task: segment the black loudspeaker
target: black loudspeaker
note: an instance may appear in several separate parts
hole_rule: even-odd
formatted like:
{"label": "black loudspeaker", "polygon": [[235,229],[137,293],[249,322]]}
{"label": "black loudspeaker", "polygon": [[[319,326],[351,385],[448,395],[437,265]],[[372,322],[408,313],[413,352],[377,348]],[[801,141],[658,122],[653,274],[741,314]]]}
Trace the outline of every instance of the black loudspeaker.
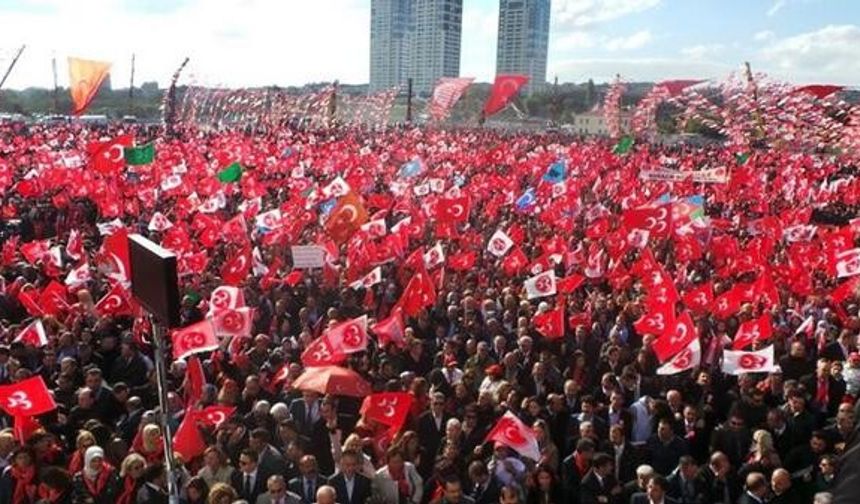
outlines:
{"label": "black loudspeaker", "polygon": [[170,328],[179,326],[180,302],[177,277],[177,260],[175,255],[139,234],[129,235],[129,245],[132,291],[133,298],[157,318],[160,323]]}

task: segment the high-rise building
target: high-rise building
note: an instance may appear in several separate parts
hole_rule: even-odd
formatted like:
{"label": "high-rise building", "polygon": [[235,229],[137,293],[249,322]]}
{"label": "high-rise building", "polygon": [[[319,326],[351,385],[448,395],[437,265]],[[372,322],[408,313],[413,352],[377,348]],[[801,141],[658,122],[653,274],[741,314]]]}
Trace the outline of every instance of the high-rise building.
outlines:
{"label": "high-rise building", "polygon": [[410,58],[412,18],[411,14],[412,0],[371,0],[371,24],[370,91],[377,91],[391,88],[398,85],[405,86],[408,75]]}
{"label": "high-rise building", "polygon": [[413,21],[411,63],[410,75],[413,79],[414,92],[421,94],[430,94],[438,78],[445,76],[454,77],[459,76],[462,27],[462,0],[413,0]]}
{"label": "high-rise building", "polygon": [[546,86],[547,61],[551,0],[500,0],[496,74],[514,73],[528,75],[529,84],[524,89],[524,93],[530,95]]}
{"label": "high-rise building", "polygon": [[408,78],[413,78],[413,92],[417,94],[429,94],[440,77],[446,76],[459,77],[462,22],[462,0],[371,0],[371,45],[370,90],[375,91],[386,89],[399,85],[405,87]]}

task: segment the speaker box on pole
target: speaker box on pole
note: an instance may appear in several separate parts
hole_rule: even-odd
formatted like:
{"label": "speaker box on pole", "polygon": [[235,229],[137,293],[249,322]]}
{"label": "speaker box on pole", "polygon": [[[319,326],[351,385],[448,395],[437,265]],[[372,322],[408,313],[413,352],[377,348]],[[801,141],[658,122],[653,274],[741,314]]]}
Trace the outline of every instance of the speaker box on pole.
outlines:
{"label": "speaker box on pole", "polygon": [[132,294],[136,301],[153,314],[160,323],[169,328],[178,327],[180,320],[180,303],[177,276],[177,261],[175,255],[139,234],[129,235],[129,246],[131,273]]}

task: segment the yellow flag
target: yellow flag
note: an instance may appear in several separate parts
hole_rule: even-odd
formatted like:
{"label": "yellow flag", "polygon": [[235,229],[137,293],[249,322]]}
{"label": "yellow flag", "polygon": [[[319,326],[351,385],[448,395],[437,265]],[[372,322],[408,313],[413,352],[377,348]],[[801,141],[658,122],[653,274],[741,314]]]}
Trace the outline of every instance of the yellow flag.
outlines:
{"label": "yellow flag", "polygon": [[95,96],[99,88],[109,72],[111,64],[107,62],[95,61],[69,57],[68,59],[70,83],[70,91],[72,100],[74,107],[73,113],[77,115],[82,113],[89,105]]}

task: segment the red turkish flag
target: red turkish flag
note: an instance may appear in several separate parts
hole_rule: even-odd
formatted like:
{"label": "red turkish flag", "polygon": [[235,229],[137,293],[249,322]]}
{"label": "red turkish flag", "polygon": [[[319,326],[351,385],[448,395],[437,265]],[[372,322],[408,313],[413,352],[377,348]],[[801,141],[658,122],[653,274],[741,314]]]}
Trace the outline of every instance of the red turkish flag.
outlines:
{"label": "red turkish flag", "polygon": [[343,322],[327,330],[329,340],[333,346],[346,354],[356,353],[366,350],[368,341],[367,330],[367,315]]}
{"label": "red turkish flag", "polygon": [[681,316],[677,318],[675,324],[669,327],[658,339],[653,342],[652,347],[657,356],[659,361],[663,363],[687,347],[697,337],[697,333],[690,316],[689,312],[684,312]]}
{"label": "red turkish flag", "polygon": [[56,405],[41,375],[36,376],[7,385],[0,386],[0,407],[8,414],[12,416],[36,416],[56,409]]}
{"label": "red turkish flag", "polygon": [[132,304],[131,304],[128,290],[119,283],[116,283],[112,288],[95,306],[95,312],[103,316],[108,315],[133,315],[134,311]]}
{"label": "red turkish flag", "polygon": [[540,461],[540,450],[534,430],[525,425],[520,419],[515,416],[512,412],[508,411],[499,419],[493,428],[486,437],[486,441],[495,441],[511,448],[523,456],[536,461]]}
{"label": "red turkish flag", "polygon": [[525,75],[509,74],[501,74],[496,76],[490,95],[485,103],[483,110],[483,116],[486,118],[491,116],[505,108],[522,87],[528,82],[529,78]]}
{"label": "red turkish flag", "polygon": [[222,423],[233,415],[237,408],[228,406],[210,406],[201,410],[189,412],[195,420],[199,421],[208,427],[212,427],[217,428]]}
{"label": "red turkish flag", "polygon": [[207,447],[206,443],[199,431],[192,415],[186,414],[179,426],[173,438],[173,449],[182,455],[184,461],[189,461],[203,454]]}
{"label": "red turkish flag", "polygon": [[735,314],[740,308],[742,301],[742,294],[738,289],[732,288],[715,299],[711,307],[711,311],[718,319],[725,319]]}
{"label": "red turkish flag", "polygon": [[556,339],[564,337],[565,327],[565,310],[563,304],[546,312],[535,315],[533,320],[536,330],[548,339]]}
{"label": "red turkish flag", "polygon": [[474,267],[476,260],[476,254],[472,251],[467,251],[465,252],[461,252],[457,254],[449,256],[448,261],[448,266],[455,271],[468,271]]}
{"label": "red turkish flag", "polygon": [[404,424],[411,409],[413,401],[413,395],[407,392],[385,392],[372,394],[366,397],[363,402],[359,413],[367,419],[373,420],[387,426],[391,427],[396,431],[400,429]]}
{"label": "red turkish flag", "polygon": [[130,257],[128,241],[128,230],[125,228],[119,228],[104,239],[100,256],[101,260],[97,259],[97,263],[100,270],[106,270],[109,277],[117,281],[126,282],[130,282]]}
{"label": "red turkish flag", "polygon": [[193,355],[188,358],[184,386],[186,408],[191,408],[203,397],[203,389],[206,384],[205,375],[202,364],[198,356]]}
{"label": "red turkish flag", "polygon": [[212,324],[208,319],[204,320],[173,332],[172,338],[174,359],[183,359],[188,356],[197,353],[215,350],[220,346]]}
{"label": "red turkish flag", "polygon": [[404,335],[405,329],[401,309],[393,309],[388,318],[379,321],[370,328],[371,332],[375,335],[380,346],[383,347],[389,343],[393,343],[400,348],[406,347],[406,343]]}
{"label": "red turkish flag", "polygon": [[38,348],[45,346],[48,342],[45,329],[41,319],[36,319],[29,324],[18,334],[14,340],[14,342],[21,342],[26,345]]}
{"label": "red turkish flag", "polygon": [[36,289],[32,287],[25,289],[24,290],[23,288],[19,291],[17,296],[18,300],[30,315],[38,317],[46,314],[38,301],[36,299]]}
{"label": "red turkish flag", "polygon": [[103,175],[118,175],[125,166],[124,147],[132,147],[134,138],[132,134],[128,134],[119,136],[111,140],[90,144],[87,148],[90,158],[90,166],[97,172]]}
{"label": "red turkish flag", "polygon": [[713,302],[713,282],[708,282],[690,290],[683,295],[682,299],[686,307],[695,314],[702,314],[706,313]]}
{"label": "red turkish flag", "polygon": [[436,295],[435,288],[429,274],[425,271],[414,273],[396,306],[402,307],[405,314],[409,316],[415,316],[424,308],[433,305],[436,301]]}
{"label": "red turkish flag", "polygon": [[68,292],[66,287],[58,282],[52,280],[42,291],[38,299],[38,304],[45,314],[60,316],[70,310],[70,308],[67,297]]}
{"label": "red turkish flag", "polygon": [[314,367],[334,365],[344,362],[348,356],[331,343],[327,335],[323,335],[310,343],[302,354],[300,359],[305,367]]}
{"label": "red turkish flag", "polygon": [[765,341],[771,338],[772,332],[772,323],[769,313],[765,312],[759,318],[747,321],[741,324],[734,338],[732,350],[741,350],[759,341]]}
{"label": "red turkish flag", "polygon": [[585,277],[581,275],[575,274],[570,275],[570,276],[557,280],[557,290],[559,294],[569,294],[573,292],[580,286],[584,283]]}
{"label": "red turkish flag", "polygon": [[470,213],[470,200],[468,196],[463,196],[454,198],[440,198],[436,206],[437,221],[450,223],[467,221]]}
{"label": "red turkish flag", "polygon": [[247,279],[252,265],[251,250],[247,247],[243,247],[238,253],[226,261],[221,271],[221,276],[225,284],[235,286],[239,285]]}

